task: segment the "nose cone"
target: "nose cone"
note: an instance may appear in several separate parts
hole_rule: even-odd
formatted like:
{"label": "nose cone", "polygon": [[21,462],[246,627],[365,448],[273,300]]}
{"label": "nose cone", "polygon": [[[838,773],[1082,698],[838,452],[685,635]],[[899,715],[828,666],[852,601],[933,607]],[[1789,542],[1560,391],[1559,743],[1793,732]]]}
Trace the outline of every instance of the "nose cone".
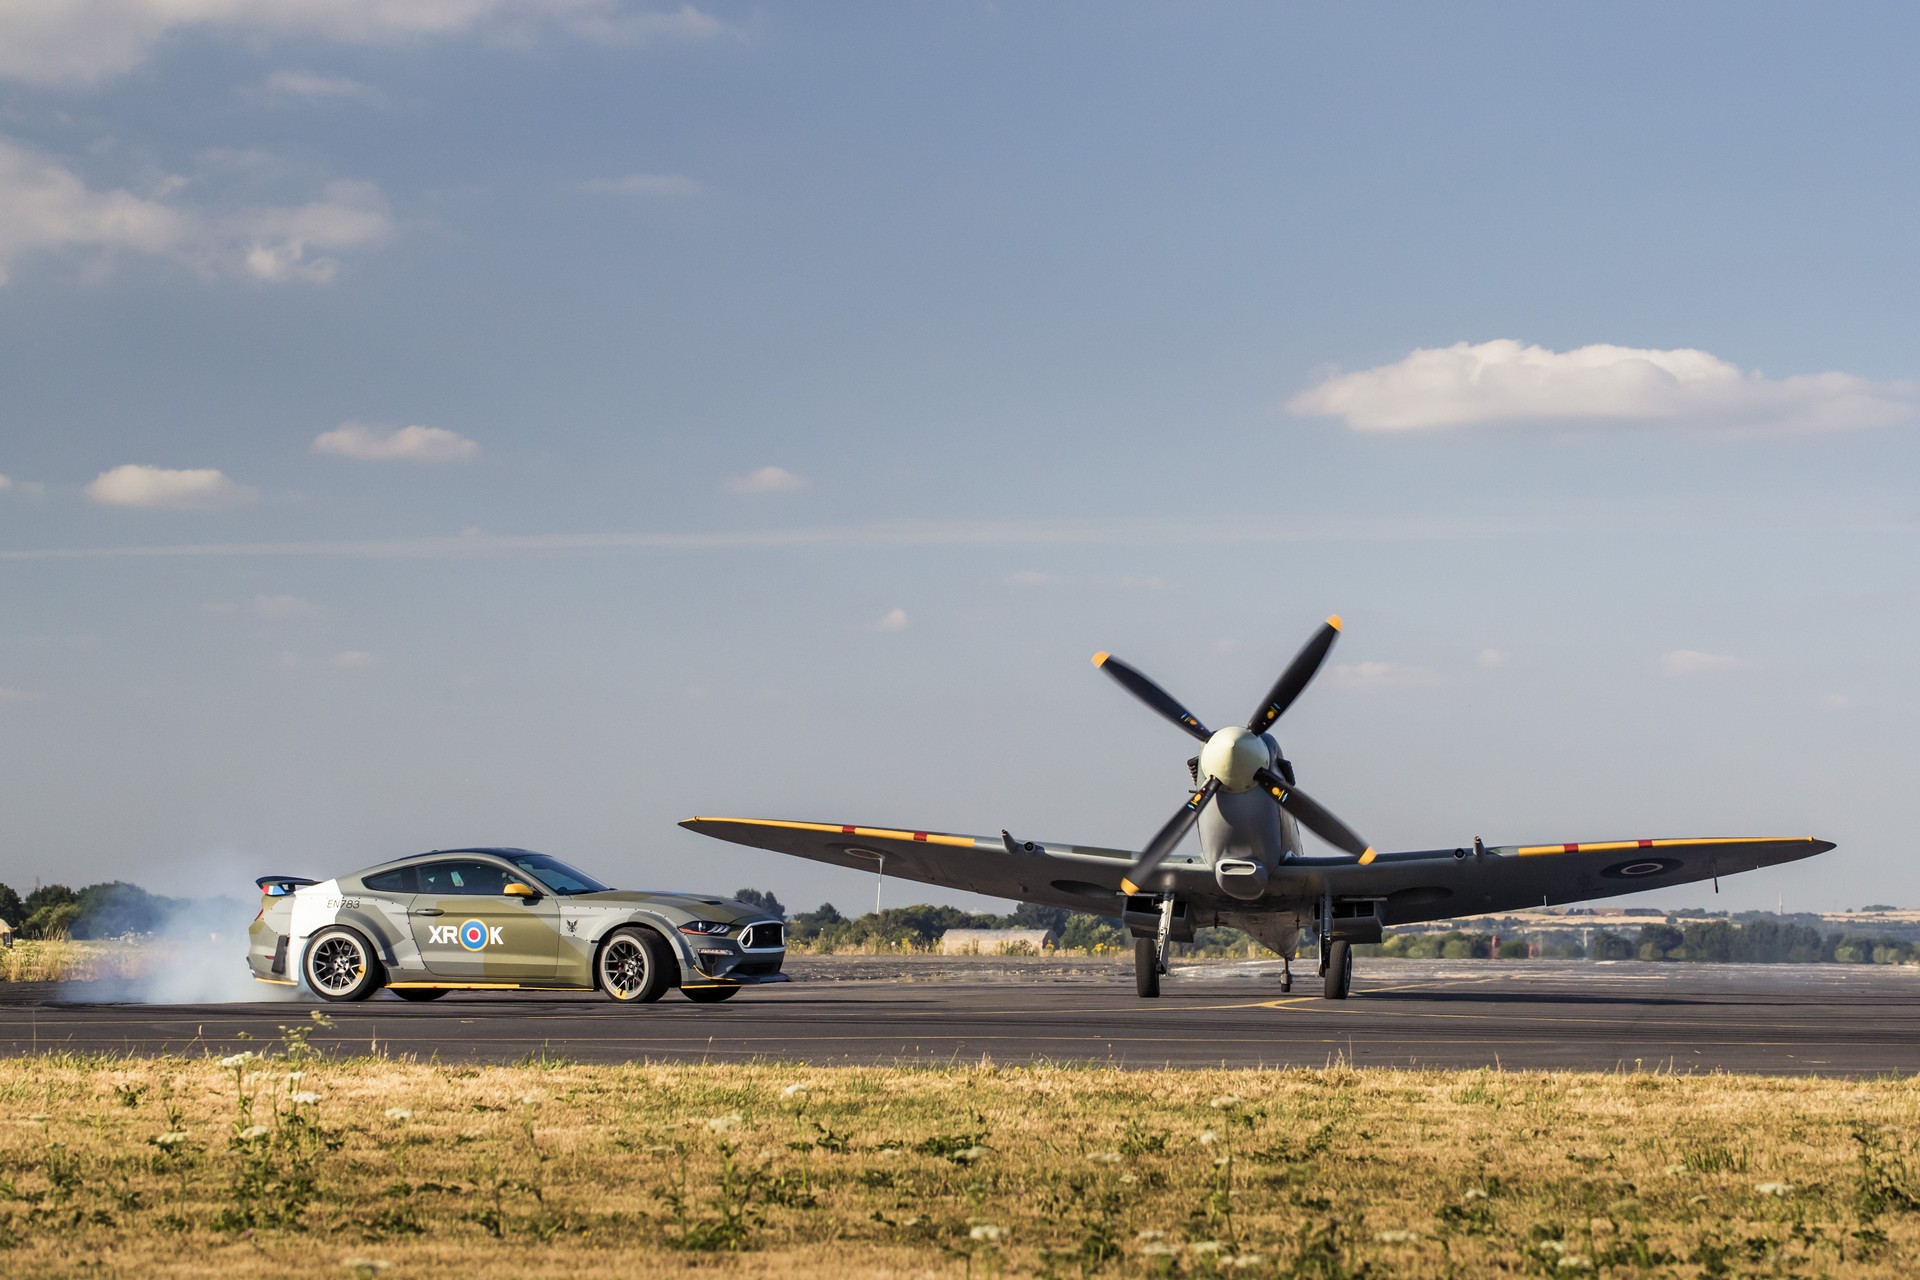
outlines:
{"label": "nose cone", "polygon": [[1225,790],[1237,792],[1251,789],[1256,771],[1271,766],[1271,754],[1264,739],[1239,726],[1230,726],[1216,731],[1203,747],[1199,757],[1202,776],[1217,779]]}

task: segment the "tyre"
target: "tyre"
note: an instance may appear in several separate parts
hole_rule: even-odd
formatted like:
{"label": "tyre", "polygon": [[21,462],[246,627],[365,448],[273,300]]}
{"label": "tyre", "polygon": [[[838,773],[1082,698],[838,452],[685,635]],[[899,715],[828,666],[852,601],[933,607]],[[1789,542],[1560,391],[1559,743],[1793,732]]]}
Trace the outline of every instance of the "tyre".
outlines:
{"label": "tyre", "polygon": [[679,982],[678,965],[667,942],[651,930],[636,926],[624,926],[612,932],[601,945],[595,971],[597,985],[618,1003],[647,1003],[656,1001]]}
{"label": "tyre", "polygon": [[428,1002],[437,1000],[449,994],[449,988],[389,987],[394,995],[409,1002]]}
{"label": "tyre", "polygon": [[1159,968],[1158,945],[1156,939],[1135,937],[1134,950],[1137,994],[1143,998],[1157,998],[1160,994],[1161,976]]}
{"label": "tyre", "polygon": [[683,987],[682,991],[688,1000],[698,1003],[718,1003],[729,999],[738,994],[741,988],[737,986],[727,986],[723,987]]}
{"label": "tyre", "polygon": [[1324,995],[1326,999],[1345,1000],[1349,993],[1352,971],[1352,958],[1350,942],[1343,939],[1335,939],[1328,944],[1327,964],[1324,976]]}
{"label": "tyre", "polygon": [[334,1002],[362,1001],[370,997],[383,985],[384,975],[371,943],[356,930],[343,926],[329,926],[318,931],[308,939],[302,958],[302,975],[308,988],[323,1000]]}

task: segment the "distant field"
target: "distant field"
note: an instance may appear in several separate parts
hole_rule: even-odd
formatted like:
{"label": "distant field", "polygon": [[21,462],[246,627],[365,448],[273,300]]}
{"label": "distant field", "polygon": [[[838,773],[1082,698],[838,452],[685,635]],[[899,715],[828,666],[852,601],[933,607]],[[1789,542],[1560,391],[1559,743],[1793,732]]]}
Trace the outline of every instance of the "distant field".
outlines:
{"label": "distant field", "polygon": [[132,943],[121,941],[80,941],[64,940],[17,940],[12,947],[0,949],[0,982],[48,982],[138,978],[145,976],[153,964],[169,957],[172,949],[162,943]]}
{"label": "distant field", "polygon": [[557,1061],[481,1069],[305,1056],[295,1028],[264,1060],[27,1058],[0,1061],[0,1273],[23,1276],[576,1276],[694,1269],[729,1276],[1054,1275],[1058,1276],[1779,1275],[1912,1276],[1920,1240],[1920,1082],[1370,1070],[1130,1072],[1085,1068],[826,1069],[776,1066],[577,1066]]}

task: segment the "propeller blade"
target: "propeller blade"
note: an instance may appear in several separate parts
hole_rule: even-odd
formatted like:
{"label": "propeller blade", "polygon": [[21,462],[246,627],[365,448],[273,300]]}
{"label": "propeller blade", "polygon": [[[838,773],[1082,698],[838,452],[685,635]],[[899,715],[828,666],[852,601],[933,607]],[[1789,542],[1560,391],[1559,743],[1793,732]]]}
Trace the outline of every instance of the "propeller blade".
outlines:
{"label": "propeller blade", "polygon": [[1160,830],[1149,842],[1139,858],[1121,882],[1122,890],[1129,894],[1138,893],[1142,885],[1179,843],[1195,822],[1200,811],[1219,789],[1219,782],[1210,778],[1205,785],[1191,794],[1188,801]]}
{"label": "propeller blade", "polygon": [[1264,733],[1288,708],[1317,673],[1342,629],[1341,619],[1336,615],[1330,617],[1300,651],[1281,675],[1247,726],[1252,733]]}
{"label": "propeller blade", "polygon": [[1180,727],[1191,736],[1204,743],[1211,737],[1210,731],[1181,704],[1153,681],[1131,666],[1103,651],[1094,655],[1092,662],[1110,675],[1131,693],[1157,712]]}
{"label": "propeller blade", "polygon": [[1281,807],[1322,840],[1355,857],[1363,864],[1372,863],[1376,850],[1329,811],[1274,772],[1262,769],[1255,774],[1256,781],[1267,788]]}

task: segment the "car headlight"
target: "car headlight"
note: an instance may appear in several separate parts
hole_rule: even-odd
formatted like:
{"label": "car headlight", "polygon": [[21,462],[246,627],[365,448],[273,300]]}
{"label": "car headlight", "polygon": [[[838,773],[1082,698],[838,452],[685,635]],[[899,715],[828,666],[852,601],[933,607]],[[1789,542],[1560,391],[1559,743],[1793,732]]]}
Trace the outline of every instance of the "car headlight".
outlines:
{"label": "car headlight", "polygon": [[679,925],[679,931],[688,934],[717,936],[729,933],[733,926],[729,924],[715,921],[697,920]]}

